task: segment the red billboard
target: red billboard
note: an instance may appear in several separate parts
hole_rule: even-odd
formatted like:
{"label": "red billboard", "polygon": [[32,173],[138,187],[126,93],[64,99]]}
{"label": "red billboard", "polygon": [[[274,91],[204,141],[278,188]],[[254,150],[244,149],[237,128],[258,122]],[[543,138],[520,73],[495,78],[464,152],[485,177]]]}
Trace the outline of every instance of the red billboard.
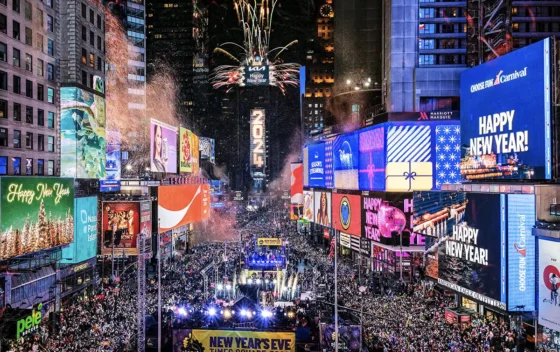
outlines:
{"label": "red billboard", "polygon": [[124,255],[126,256],[138,254],[137,247],[137,237],[140,232],[140,202],[104,202],[102,218],[103,252],[104,255],[112,255],[112,246],[111,239],[116,239],[116,234],[118,230],[122,231],[120,243],[114,245],[114,255],[119,256]]}
{"label": "red billboard", "polygon": [[341,193],[332,193],[332,223],[334,228],[345,233],[360,237],[361,235],[361,203],[360,196],[351,194]]}
{"label": "red billboard", "polygon": [[197,222],[209,216],[210,199],[209,184],[187,184],[185,185],[176,185],[162,186],[158,187],[158,207],[159,229],[160,233],[164,232],[192,223]]}

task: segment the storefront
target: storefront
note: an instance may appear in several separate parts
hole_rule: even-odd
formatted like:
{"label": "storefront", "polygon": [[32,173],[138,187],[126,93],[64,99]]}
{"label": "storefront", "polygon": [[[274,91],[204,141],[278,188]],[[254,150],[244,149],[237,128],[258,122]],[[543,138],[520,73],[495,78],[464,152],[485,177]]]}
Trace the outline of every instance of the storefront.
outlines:
{"label": "storefront", "polygon": [[95,283],[97,280],[96,266],[97,258],[93,258],[86,261],[60,269],[60,292],[62,300],[65,301],[77,296],[90,296],[94,294],[95,287]]}
{"label": "storefront", "polygon": [[401,252],[399,247],[383,245],[375,242],[372,249],[372,261],[373,271],[383,273],[400,275],[402,266],[402,276],[405,281],[410,281],[418,277],[420,273],[420,269],[423,265],[423,256],[424,248],[419,246],[403,247],[403,251]]}

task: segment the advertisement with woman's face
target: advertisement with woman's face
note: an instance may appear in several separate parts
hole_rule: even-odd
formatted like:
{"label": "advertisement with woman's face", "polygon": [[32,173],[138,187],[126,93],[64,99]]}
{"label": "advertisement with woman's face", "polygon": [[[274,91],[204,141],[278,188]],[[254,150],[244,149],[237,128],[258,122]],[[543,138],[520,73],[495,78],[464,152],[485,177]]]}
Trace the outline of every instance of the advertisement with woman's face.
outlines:
{"label": "advertisement with woman's face", "polygon": [[150,150],[151,154],[151,172],[173,173],[177,173],[177,128],[165,124],[152,118],[150,127],[151,131],[151,146]]}
{"label": "advertisement with woman's face", "polygon": [[314,196],[314,206],[315,222],[323,226],[330,227],[331,223],[331,193],[326,191],[315,191]]}

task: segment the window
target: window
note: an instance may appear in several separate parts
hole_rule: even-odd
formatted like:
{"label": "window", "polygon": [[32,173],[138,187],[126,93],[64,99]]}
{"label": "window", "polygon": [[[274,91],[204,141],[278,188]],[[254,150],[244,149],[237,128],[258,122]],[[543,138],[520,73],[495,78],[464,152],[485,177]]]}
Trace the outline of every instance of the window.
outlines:
{"label": "window", "polygon": [[12,3],[12,7],[13,11],[18,12],[16,13],[20,13],[20,0],[13,0]]}
{"label": "window", "polygon": [[21,148],[21,131],[17,130],[14,130],[14,138],[13,142],[14,148]]}
{"label": "window", "polygon": [[91,24],[94,24],[95,22],[94,16],[95,16],[94,12],[91,8],[89,11],[89,20]]}
{"label": "window", "polygon": [[420,111],[441,111],[460,110],[460,104],[459,97],[420,97]]}
{"label": "window", "polygon": [[0,31],[3,33],[7,34],[7,18],[4,14],[0,14]]}
{"label": "window", "polygon": [[21,175],[21,158],[19,157],[14,157],[12,158],[13,164],[13,174],[16,175]]}
{"label": "window", "polygon": [[4,43],[0,42],[0,61],[2,61],[6,62],[7,60],[7,45]]}
{"label": "window", "polygon": [[99,15],[97,15],[97,19],[96,24],[98,29],[101,29],[102,28],[102,24],[101,21],[102,23],[101,16]]}
{"label": "window", "polygon": [[0,128],[0,146],[7,147],[8,145],[8,130],[5,128]]}
{"label": "window", "polygon": [[37,99],[41,101],[44,101],[44,86],[40,84],[37,84]]}
{"label": "window", "polygon": [[32,29],[27,27],[25,27],[25,44],[31,46],[33,45],[32,34]]}
{"label": "window", "polygon": [[97,60],[97,70],[102,71],[103,69],[102,65],[102,61],[100,57],[98,57]]}
{"label": "window", "polygon": [[8,103],[6,100],[0,99],[0,118],[7,118],[8,114]]}
{"label": "window", "polygon": [[38,162],[37,167],[38,165],[37,171],[37,175],[41,175],[40,176],[44,175],[44,159],[38,159]]}
{"label": "window", "polygon": [[29,149],[33,149],[33,133],[29,132],[27,132],[26,135],[26,148]]}
{"label": "window", "polygon": [[32,5],[30,2],[26,1],[24,3],[24,15],[26,20],[32,20]]}
{"label": "window", "polygon": [[47,7],[48,6],[52,8],[53,8],[53,0],[46,0]]}
{"label": "window", "polygon": [[87,29],[86,27],[82,25],[82,41],[87,41]]}
{"label": "window", "polygon": [[87,85],[91,88],[93,88],[94,87],[93,82],[93,74],[89,74],[89,85]]}
{"label": "window", "polygon": [[26,54],[26,70],[32,72],[33,58],[30,54]]}
{"label": "window", "polygon": [[86,71],[82,70],[81,77],[81,81],[82,85],[87,86],[87,84],[88,76]]}
{"label": "window", "polygon": [[102,49],[102,40],[100,36],[97,36],[97,49],[101,51]]}
{"label": "window", "polygon": [[52,39],[48,39],[48,49],[47,51],[48,55],[53,56],[54,56],[54,41]]}
{"label": "window", "polygon": [[54,112],[48,112],[48,122],[47,120],[48,126],[46,127],[53,129],[54,127],[54,123],[55,117]]}
{"label": "window", "polygon": [[54,89],[49,87],[47,89],[47,102],[53,104],[54,104]]}
{"label": "window", "polygon": [[13,38],[17,40],[20,40],[20,26],[19,22],[15,21],[13,21],[13,25],[12,32]]}
{"label": "window", "polygon": [[419,25],[419,33],[424,34],[428,34],[435,33],[435,24],[423,24],[423,23]]}
{"label": "window", "polygon": [[42,34],[37,33],[36,38],[36,48],[42,52],[44,52],[44,38]]}
{"label": "window", "polygon": [[0,89],[7,90],[8,88],[7,79],[8,81],[8,73],[4,71],[0,71]]}
{"label": "window", "polygon": [[435,49],[435,40],[433,39],[419,39],[419,49],[422,50],[428,50]]}
{"label": "window", "polygon": [[5,5],[3,6],[7,6],[7,0],[0,0],[0,4]]}
{"label": "window", "polygon": [[48,144],[47,147],[48,147],[47,151],[50,152],[54,152],[54,137],[52,136],[47,136],[48,140]]}
{"label": "window", "polygon": [[433,65],[435,62],[435,56],[433,55],[419,55],[419,65]]}
{"label": "window", "polygon": [[14,121],[21,121],[21,104],[17,103],[14,103],[13,110],[13,117]]}
{"label": "window", "polygon": [[48,32],[54,32],[54,21],[52,16],[51,15],[47,15],[47,28]]}
{"label": "window", "polygon": [[4,157],[0,157],[0,175],[7,175],[8,163],[8,157],[2,156]]}
{"label": "window", "polygon": [[31,158],[26,158],[26,175],[31,176],[33,175],[33,159]]}
{"label": "window", "polygon": [[38,59],[37,66],[37,72],[38,76],[44,76],[44,61],[40,59]]}
{"label": "window", "polygon": [[82,52],[81,61],[82,63],[87,65],[87,50],[84,48],[82,48]]}
{"label": "window", "polygon": [[26,97],[31,98],[33,98],[33,82],[29,80],[26,80]]}
{"label": "window", "polygon": [[40,126],[44,126],[44,110],[40,109],[38,109],[38,125]]}
{"label": "window", "polygon": [[54,160],[48,160],[48,166],[47,175],[49,176],[53,176],[54,174]]}
{"label": "window", "polygon": [[85,3],[82,3],[81,6],[81,16],[85,19],[87,19],[87,8]]}
{"label": "window", "polygon": [[91,46],[95,46],[95,35],[93,31],[90,31],[89,34],[89,43]]}
{"label": "window", "polygon": [[89,56],[89,66],[93,68],[94,66],[95,68],[95,55],[92,53],[90,53]]}
{"label": "window", "polygon": [[19,49],[13,48],[13,65],[17,67],[21,67],[21,54]]}
{"label": "window", "polygon": [[49,63],[47,65],[47,79],[50,80],[54,80],[54,65]]}
{"label": "window", "polygon": [[38,137],[38,150],[40,151],[44,151],[44,136],[43,134],[39,134]]}
{"label": "window", "polygon": [[26,106],[26,123],[31,124],[33,124],[33,107],[29,106]]}
{"label": "window", "polygon": [[420,8],[419,11],[419,17],[420,19],[425,18],[434,18],[435,16],[435,9],[433,8]]}
{"label": "window", "polygon": [[37,12],[37,21],[39,25],[41,28],[42,29],[44,24],[43,15],[43,11],[39,8],[38,7],[36,8]]}

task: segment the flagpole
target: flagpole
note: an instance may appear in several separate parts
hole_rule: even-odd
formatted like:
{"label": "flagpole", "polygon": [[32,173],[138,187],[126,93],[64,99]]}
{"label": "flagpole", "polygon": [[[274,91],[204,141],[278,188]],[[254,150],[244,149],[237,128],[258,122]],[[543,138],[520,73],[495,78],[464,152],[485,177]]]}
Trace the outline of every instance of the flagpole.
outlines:
{"label": "flagpole", "polygon": [[335,317],[335,351],[338,352],[339,340],[339,336],[338,315],[338,303],[337,276],[337,259],[338,255],[337,248],[337,243],[338,239],[337,232],[335,229],[335,264],[334,273],[335,276],[334,281],[334,287],[335,293],[334,291]]}

